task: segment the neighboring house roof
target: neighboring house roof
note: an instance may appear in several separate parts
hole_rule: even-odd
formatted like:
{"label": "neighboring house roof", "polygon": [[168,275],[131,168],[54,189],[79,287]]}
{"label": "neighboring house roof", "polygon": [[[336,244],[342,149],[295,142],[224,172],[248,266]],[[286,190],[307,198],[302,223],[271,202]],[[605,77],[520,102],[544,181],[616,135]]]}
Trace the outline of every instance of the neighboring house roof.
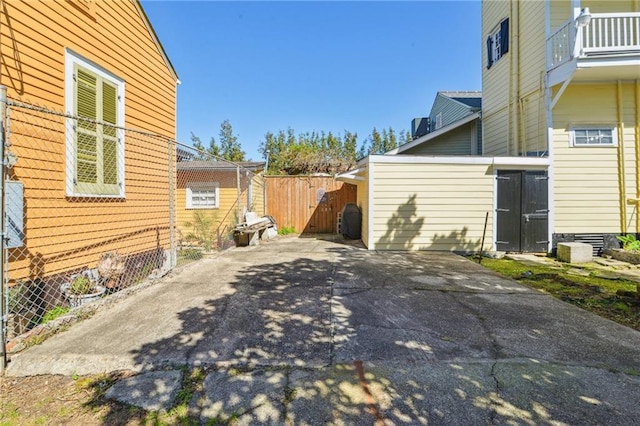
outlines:
{"label": "neighboring house roof", "polygon": [[166,65],[173,75],[177,83],[179,83],[179,78],[177,73],[167,54],[154,29],[148,17],[145,12],[140,0],[134,0],[134,3],[138,9],[150,34],[160,53],[163,58]]}
{"label": "neighboring house roof", "polygon": [[385,153],[385,155],[394,155],[399,154],[414,147],[438,137],[472,121],[480,118],[480,112],[475,112],[435,131],[431,132],[408,143],[402,145]]}
{"label": "neighboring house roof", "polygon": [[437,93],[453,100],[463,104],[473,109],[480,109],[482,104],[482,91],[441,91]]}
{"label": "neighboring house roof", "polygon": [[250,162],[252,161],[234,163],[225,161],[214,161],[194,160],[192,161],[181,161],[177,163],[177,167],[178,171],[235,171],[239,165],[242,169],[247,169],[254,172],[264,170],[265,162]]}

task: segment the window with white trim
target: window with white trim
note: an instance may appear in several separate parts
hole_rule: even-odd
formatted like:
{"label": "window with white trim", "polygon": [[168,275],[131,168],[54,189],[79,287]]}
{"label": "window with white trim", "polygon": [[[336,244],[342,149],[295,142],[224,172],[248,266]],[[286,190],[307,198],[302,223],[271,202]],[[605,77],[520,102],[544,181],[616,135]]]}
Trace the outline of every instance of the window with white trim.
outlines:
{"label": "window with white trim", "polygon": [[186,187],[186,209],[214,209],[219,208],[219,182],[189,182]]}
{"label": "window with white trim", "polygon": [[616,128],[612,126],[584,126],[576,127],[578,126],[570,128],[570,138],[572,146],[617,146],[617,135]]}
{"label": "window with white trim", "polygon": [[124,99],[124,81],[100,67],[72,52],[67,49],[65,57],[65,101],[66,111],[73,118],[67,118],[66,136],[67,172],[67,196],[92,196],[125,197],[124,180]]}
{"label": "window with white trim", "polygon": [[487,67],[488,69],[509,51],[509,19],[504,19],[488,37],[486,42],[487,44]]}

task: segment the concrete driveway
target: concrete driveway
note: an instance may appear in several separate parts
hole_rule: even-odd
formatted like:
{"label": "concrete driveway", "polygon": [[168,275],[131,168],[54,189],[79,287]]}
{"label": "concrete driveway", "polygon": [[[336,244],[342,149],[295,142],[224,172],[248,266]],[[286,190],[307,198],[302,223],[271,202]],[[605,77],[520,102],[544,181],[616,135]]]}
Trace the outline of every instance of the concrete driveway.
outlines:
{"label": "concrete driveway", "polygon": [[446,253],[380,253],[367,251],[355,245],[307,238],[284,238],[254,247],[233,249],[216,258],[202,260],[117,303],[52,338],[13,357],[8,368],[8,375],[62,374],[66,375],[128,370],[140,373],[113,386],[107,396],[151,409],[169,408],[180,384],[181,367],[205,366],[204,393],[195,396],[190,408],[203,420],[236,418],[239,424],[510,424],[613,424],[627,425],[640,423],[640,333],[596,316],[498,276],[461,257]]}

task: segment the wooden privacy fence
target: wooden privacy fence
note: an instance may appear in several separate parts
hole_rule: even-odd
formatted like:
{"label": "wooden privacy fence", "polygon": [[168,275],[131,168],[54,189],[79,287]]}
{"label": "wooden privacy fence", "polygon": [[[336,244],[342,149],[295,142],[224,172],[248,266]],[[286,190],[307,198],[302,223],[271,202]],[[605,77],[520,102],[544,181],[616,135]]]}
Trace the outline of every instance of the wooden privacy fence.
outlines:
{"label": "wooden privacy fence", "polygon": [[333,177],[316,176],[266,176],[265,188],[266,196],[266,212],[275,218],[279,228],[292,227],[299,233],[337,233],[337,217],[346,203],[356,203],[357,186],[337,181]]}

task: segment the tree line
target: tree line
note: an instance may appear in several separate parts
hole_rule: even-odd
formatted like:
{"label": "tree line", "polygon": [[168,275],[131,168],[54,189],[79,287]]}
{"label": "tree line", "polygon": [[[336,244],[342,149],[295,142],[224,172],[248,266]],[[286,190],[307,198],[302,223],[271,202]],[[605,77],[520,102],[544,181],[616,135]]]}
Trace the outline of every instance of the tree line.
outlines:
{"label": "tree line", "polygon": [[[346,130],[341,134],[318,132],[297,133],[291,128],[275,132],[267,132],[260,144],[259,150],[267,163],[267,174],[276,175],[302,175],[322,173],[333,174],[346,171],[354,167],[358,160],[372,154],[382,154],[412,140],[410,133],[404,130],[398,133],[391,127],[380,130],[374,127],[370,135],[363,140],[358,148],[358,134]],[[228,119],[221,123],[218,142],[212,136],[208,147],[205,147],[200,138],[192,132],[191,139],[194,147],[198,152],[194,159],[204,159],[210,155],[234,162],[245,161],[246,154],[243,150],[237,136],[233,132],[232,126]]]}

